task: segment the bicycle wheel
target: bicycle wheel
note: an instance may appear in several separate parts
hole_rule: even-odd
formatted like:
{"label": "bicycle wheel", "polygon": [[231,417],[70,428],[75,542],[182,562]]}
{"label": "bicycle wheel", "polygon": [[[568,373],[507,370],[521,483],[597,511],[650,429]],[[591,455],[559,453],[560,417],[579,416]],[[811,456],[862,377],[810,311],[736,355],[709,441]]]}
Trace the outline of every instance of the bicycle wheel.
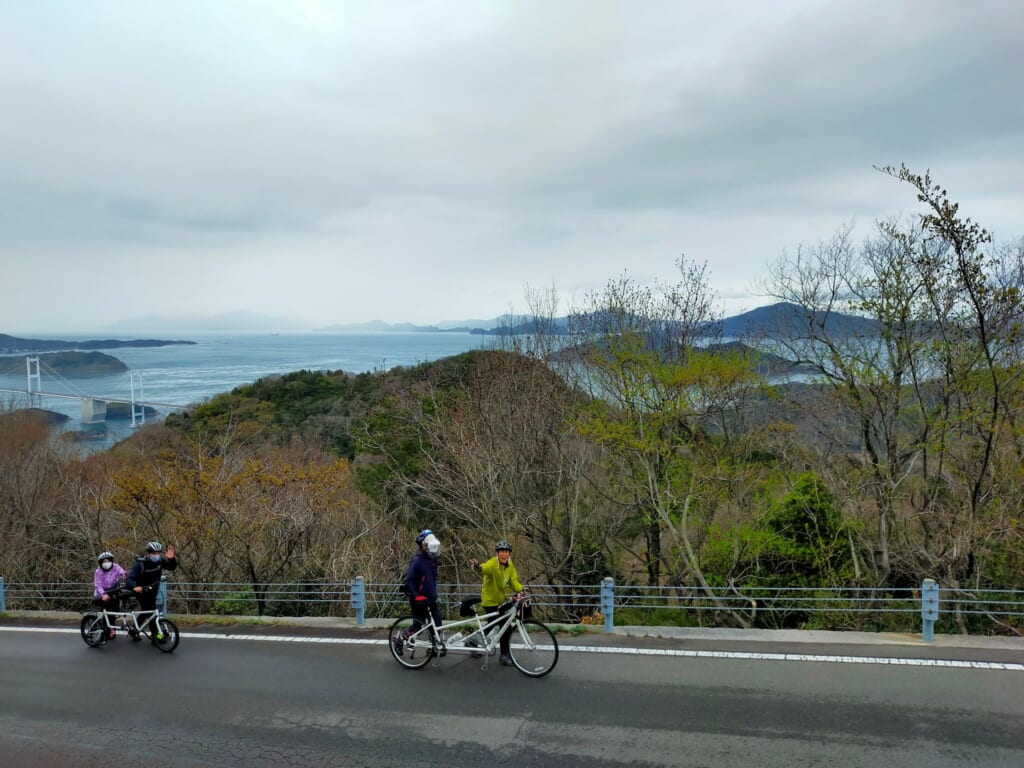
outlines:
{"label": "bicycle wheel", "polygon": [[89,613],[84,616],[81,622],[80,629],[83,641],[90,647],[97,647],[103,644],[106,638],[107,630],[102,615],[93,613]]}
{"label": "bicycle wheel", "polygon": [[422,629],[410,638],[404,638],[404,632],[412,628],[414,620],[411,616],[398,619],[392,625],[389,631],[388,640],[389,650],[396,661],[404,667],[410,669],[419,669],[425,666],[433,656],[433,645],[430,641],[428,629]]}
{"label": "bicycle wheel", "polygon": [[558,657],[558,644],[553,632],[545,625],[535,620],[523,620],[513,626],[509,651],[514,665],[525,675],[539,678],[547,674],[555,667]]}
{"label": "bicycle wheel", "polygon": [[165,653],[173,652],[179,643],[180,637],[177,627],[170,619],[160,619],[160,632],[158,633],[156,627],[156,622],[154,621],[147,625],[145,629],[146,634],[150,637],[152,643],[161,651]]}

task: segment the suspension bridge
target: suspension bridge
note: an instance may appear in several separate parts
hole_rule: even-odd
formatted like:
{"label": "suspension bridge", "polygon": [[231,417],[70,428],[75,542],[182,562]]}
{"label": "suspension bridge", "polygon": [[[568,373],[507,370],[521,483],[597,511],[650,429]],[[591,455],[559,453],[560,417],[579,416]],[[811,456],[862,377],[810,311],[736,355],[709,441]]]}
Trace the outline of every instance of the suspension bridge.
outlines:
{"label": "suspension bridge", "polygon": [[[128,398],[90,395],[49,366],[37,356],[30,356],[26,359],[26,389],[0,388],[0,393],[12,394],[11,406],[15,408],[42,408],[43,398],[56,398],[80,401],[81,411],[79,420],[84,430],[106,423],[108,404],[130,405],[131,426],[135,428],[145,423],[147,409],[159,411],[180,411],[186,409],[186,405],[148,401],[144,397],[141,370],[129,370],[130,380],[130,393]],[[60,392],[43,390],[43,372],[51,380],[65,389]]]}

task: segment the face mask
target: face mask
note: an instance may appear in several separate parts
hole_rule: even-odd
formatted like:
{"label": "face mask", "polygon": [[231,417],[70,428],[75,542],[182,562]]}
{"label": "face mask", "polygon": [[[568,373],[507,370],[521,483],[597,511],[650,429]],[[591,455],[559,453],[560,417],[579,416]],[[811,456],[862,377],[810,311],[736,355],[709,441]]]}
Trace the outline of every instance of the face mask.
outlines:
{"label": "face mask", "polygon": [[160,554],[150,554],[149,556],[149,560],[153,562],[158,562],[162,559]]}
{"label": "face mask", "polygon": [[105,562],[101,563],[101,568],[106,571],[112,570],[111,569],[113,564],[109,561],[103,561]]}

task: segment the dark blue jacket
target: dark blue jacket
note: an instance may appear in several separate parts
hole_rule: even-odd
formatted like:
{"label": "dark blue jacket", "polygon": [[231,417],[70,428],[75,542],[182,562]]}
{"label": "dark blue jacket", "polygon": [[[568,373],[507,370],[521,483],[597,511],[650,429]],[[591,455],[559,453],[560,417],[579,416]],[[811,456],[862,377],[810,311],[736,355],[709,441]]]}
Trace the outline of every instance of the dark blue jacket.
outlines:
{"label": "dark blue jacket", "polygon": [[127,587],[132,588],[139,586],[145,587],[159,584],[163,570],[172,571],[177,568],[177,559],[163,556],[156,562],[151,561],[146,555],[137,559],[126,579]]}
{"label": "dark blue jacket", "polygon": [[404,582],[406,594],[410,600],[424,600],[430,602],[437,602],[437,564],[427,552],[421,551],[413,557],[406,574]]}

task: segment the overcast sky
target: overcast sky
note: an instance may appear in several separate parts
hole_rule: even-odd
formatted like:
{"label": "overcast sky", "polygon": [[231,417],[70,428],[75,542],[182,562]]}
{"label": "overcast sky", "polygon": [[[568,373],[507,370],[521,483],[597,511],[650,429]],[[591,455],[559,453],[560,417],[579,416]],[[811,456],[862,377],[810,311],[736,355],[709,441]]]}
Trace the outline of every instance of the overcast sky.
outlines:
{"label": "overcast sky", "polygon": [[751,292],[771,261],[802,243],[815,243],[853,220],[861,237],[879,217],[920,211],[911,190],[871,167],[902,162],[944,184],[965,213],[1006,241],[1024,234],[1024,3],[1017,0],[662,2],[558,1],[416,2],[135,2],[0,0],[0,333],[94,330],[130,317],[253,311],[319,325],[377,320],[425,323],[523,312],[525,288],[555,288],[568,304],[626,271],[637,280],[676,281],[678,255],[709,264],[711,281],[727,315],[771,302]]}

